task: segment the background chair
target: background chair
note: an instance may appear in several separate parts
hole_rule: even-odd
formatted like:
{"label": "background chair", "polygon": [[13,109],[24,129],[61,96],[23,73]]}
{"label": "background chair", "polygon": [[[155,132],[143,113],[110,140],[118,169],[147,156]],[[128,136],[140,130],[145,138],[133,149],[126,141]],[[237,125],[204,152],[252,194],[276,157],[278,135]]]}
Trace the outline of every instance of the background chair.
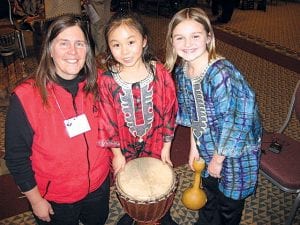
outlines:
{"label": "background chair", "polygon": [[88,16],[83,12],[81,5],[81,0],[44,0],[44,18],[41,19],[33,24],[34,34],[35,48],[37,58],[39,59],[41,52],[41,48],[44,37],[49,26],[54,19],[62,15],[74,15],[84,21],[89,32],[89,29],[90,31]]}
{"label": "background chair", "polygon": [[133,6],[133,1],[131,0],[120,0],[119,3],[119,10],[130,11],[131,11],[131,10]]}
{"label": "background chair", "polygon": [[[45,17],[43,23],[43,30],[46,30],[47,28],[54,19],[62,15],[67,15],[69,14],[74,15],[82,19],[84,18],[82,11],[81,4],[81,0],[44,0],[45,13]],[[89,25],[87,28],[89,29]]]}
{"label": "background chair", "polygon": [[[279,4],[278,3],[278,0],[275,0],[275,5]],[[273,0],[271,0],[270,2],[272,5],[273,1]],[[285,0],[285,4],[287,4],[287,0]]]}
{"label": "background chair", "polygon": [[8,0],[0,0],[0,57],[2,60],[4,67],[4,72],[0,74],[0,99],[8,105],[8,98],[9,94],[19,80],[23,79],[26,75],[24,69],[24,62],[19,58],[25,58],[27,55],[26,47],[23,32],[17,28],[14,22],[12,15],[12,11],[11,2]]}
{"label": "background chair", "polygon": [[[282,126],[277,133],[272,133],[264,132],[262,140],[262,147],[263,151],[261,158],[260,171],[266,178],[283,191],[291,193],[296,193],[298,194],[295,200],[291,209],[290,214],[288,218],[285,223],[287,225],[291,225],[296,214],[298,208],[300,204],[300,142],[284,134],[284,131],[288,125],[294,111],[296,115],[296,117],[300,122],[300,80],[299,80],[294,91],[288,112],[287,117]],[[280,151],[279,153],[275,153],[272,151]]]}
{"label": "background chair", "polygon": [[53,19],[59,16],[67,14],[71,14],[81,16],[82,13],[81,8],[81,1],[79,0],[44,0],[45,10],[45,19]]}
{"label": "background chair", "polygon": [[16,53],[20,54],[22,58],[25,58],[27,55],[26,47],[23,32],[19,29],[16,26],[13,19],[12,14],[12,9],[11,4],[9,0],[0,0],[1,9],[0,20],[0,54],[3,58],[4,57],[10,56]]}
{"label": "background chair", "polygon": [[139,11],[143,13],[152,15],[161,16],[171,17],[180,9],[181,5],[179,0],[178,1],[172,0],[142,0],[138,2],[138,6],[137,7]]}

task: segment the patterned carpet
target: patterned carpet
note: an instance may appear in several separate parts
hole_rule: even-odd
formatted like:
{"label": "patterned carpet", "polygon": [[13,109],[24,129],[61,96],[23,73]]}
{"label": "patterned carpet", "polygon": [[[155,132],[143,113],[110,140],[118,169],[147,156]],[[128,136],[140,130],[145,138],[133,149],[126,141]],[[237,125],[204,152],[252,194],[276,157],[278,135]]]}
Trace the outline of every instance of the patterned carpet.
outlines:
{"label": "patterned carpet", "polygon": [[267,4],[267,12],[255,10],[235,10],[231,21],[227,24],[218,27],[217,28],[246,39],[273,50],[290,56],[300,60],[300,25],[297,19],[293,18],[300,18],[299,3],[289,2],[286,4],[282,1],[278,1],[277,5]]}
{"label": "patterned carpet", "polygon": [[[266,180],[260,176],[259,184],[257,190],[256,196],[253,196],[247,199],[242,219],[241,225],[275,225],[284,224],[284,218],[288,215],[290,206],[295,195],[287,194],[284,193],[272,185]],[[181,195],[184,190],[192,185],[194,175],[190,169],[186,166],[181,166],[175,169],[175,171],[179,176],[180,181],[178,190],[175,197],[174,203],[171,209],[171,213],[174,220],[181,225],[192,225],[198,217],[197,212],[186,209],[181,202]],[[114,225],[120,216],[124,213],[122,208],[120,205],[115,193],[115,187],[112,187],[111,191],[110,208],[110,213],[106,225]],[[32,215],[30,212],[26,212],[17,216],[5,219],[0,221],[0,225],[34,225],[35,223]],[[294,224],[299,224],[300,220],[299,212]]]}
{"label": "patterned carpet", "polygon": [[[257,94],[263,124],[265,129],[269,131],[277,130],[284,121],[288,109],[289,101],[296,83],[300,78],[300,74],[274,63],[270,62],[267,57],[260,57],[258,52],[256,55],[252,54],[228,44],[225,40],[221,40],[217,38],[217,48],[219,52],[234,63],[243,73]],[[299,22],[300,14],[300,3],[290,2],[286,5],[283,1],[278,1],[277,5],[268,5],[266,12],[254,10],[235,10],[232,20],[228,24],[216,27],[216,28],[234,36],[256,43],[256,44],[288,56],[299,61],[297,65],[300,65],[300,26]],[[290,208],[295,195],[282,192],[263,177],[260,176],[256,195],[251,197],[246,200],[246,204],[241,224],[244,225],[279,225],[283,224],[289,213]],[[180,200],[182,191],[191,185],[193,178],[192,172],[185,165],[175,168],[176,172],[180,175],[180,183],[173,206],[171,211],[174,219],[181,225],[191,225],[197,217],[197,213],[186,209],[182,205]],[[155,50],[161,54],[168,18],[144,16],[144,19],[151,32]],[[30,212],[26,213],[2,220],[0,220],[0,225],[34,225],[33,217]],[[116,198],[114,187],[112,186],[109,218],[106,224],[113,225],[123,212]],[[294,116],[285,133],[300,141],[300,128],[299,123]],[[5,107],[0,107],[0,150],[4,148],[3,135],[4,127]],[[27,58],[25,61],[25,71],[29,74],[33,73],[36,63],[35,58]],[[300,224],[300,216],[299,209],[294,224]],[[5,167],[1,166],[0,172],[6,173]],[[0,67],[0,74],[4,73],[3,67]],[[0,101],[0,104],[7,105],[6,101]],[[0,160],[2,165],[4,160]]]}

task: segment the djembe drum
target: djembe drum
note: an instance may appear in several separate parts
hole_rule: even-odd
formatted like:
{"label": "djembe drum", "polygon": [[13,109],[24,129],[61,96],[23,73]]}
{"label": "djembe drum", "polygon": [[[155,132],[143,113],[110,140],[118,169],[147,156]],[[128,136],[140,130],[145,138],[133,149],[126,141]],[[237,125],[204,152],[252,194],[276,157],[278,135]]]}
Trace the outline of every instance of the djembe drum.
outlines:
{"label": "djembe drum", "polygon": [[173,170],[168,164],[164,164],[161,160],[144,156],[143,158],[139,158],[129,161],[125,166],[124,170],[118,173],[116,180],[117,196],[125,212],[135,220],[138,225],[160,224],[160,220],[172,206],[173,201],[178,184],[178,180]]}

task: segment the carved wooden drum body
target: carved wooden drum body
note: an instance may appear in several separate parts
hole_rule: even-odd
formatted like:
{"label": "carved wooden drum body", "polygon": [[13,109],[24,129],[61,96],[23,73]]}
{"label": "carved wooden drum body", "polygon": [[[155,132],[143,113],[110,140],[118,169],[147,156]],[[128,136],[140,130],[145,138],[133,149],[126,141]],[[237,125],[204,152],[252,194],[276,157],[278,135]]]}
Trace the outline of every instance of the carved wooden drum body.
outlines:
{"label": "carved wooden drum body", "polygon": [[116,180],[117,195],[123,208],[133,219],[141,224],[150,224],[154,223],[159,224],[158,222],[166,213],[172,205],[175,194],[178,184],[178,180],[172,168],[168,164],[164,164],[161,160],[148,157],[144,157],[129,161],[125,166],[124,170],[118,173]]}

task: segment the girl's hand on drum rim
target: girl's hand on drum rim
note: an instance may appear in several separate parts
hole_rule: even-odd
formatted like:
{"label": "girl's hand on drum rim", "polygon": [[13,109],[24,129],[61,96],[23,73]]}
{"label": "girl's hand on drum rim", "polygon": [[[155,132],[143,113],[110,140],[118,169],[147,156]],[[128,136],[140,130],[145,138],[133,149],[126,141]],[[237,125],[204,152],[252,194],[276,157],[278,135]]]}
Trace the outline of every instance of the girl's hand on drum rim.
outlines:
{"label": "girl's hand on drum rim", "polygon": [[170,158],[166,159],[162,159],[162,162],[165,163],[169,164],[172,168],[173,166],[173,165],[170,159]]}
{"label": "girl's hand on drum rim", "polygon": [[118,176],[116,175],[124,169],[124,168],[125,167],[122,168],[114,169],[114,176]]}
{"label": "girl's hand on drum rim", "polygon": [[116,176],[118,172],[119,172],[124,169],[126,162],[126,161],[125,157],[121,154],[116,154],[118,155],[114,155],[112,162],[112,166],[114,171],[114,176]]}
{"label": "girl's hand on drum rim", "polygon": [[163,163],[168,163],[172,168],[173,166],[173,165],[170,158],[170,154],[171,142],[165,142],[161,151],[161,159]]}

